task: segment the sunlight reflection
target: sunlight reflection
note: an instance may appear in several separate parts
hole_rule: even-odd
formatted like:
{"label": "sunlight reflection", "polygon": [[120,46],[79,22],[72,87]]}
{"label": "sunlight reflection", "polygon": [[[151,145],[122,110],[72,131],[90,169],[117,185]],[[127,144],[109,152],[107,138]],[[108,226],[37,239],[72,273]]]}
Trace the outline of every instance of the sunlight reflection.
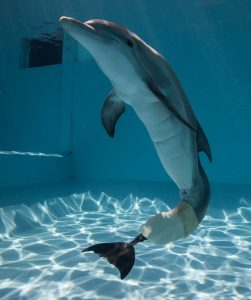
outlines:
{"label": "sunlight reflection", "polygon": [[239,207],[235,212],[222,211],[222,217],[207,215],[198,230],[185,239],[165,246],[158,246],[148,243],[139,244],[136,248],[136,261],[133,270],[125,280],[121,281],[118,275],[118,271],[104,260],[92,253],[82,255],[81,250],[90,244],[103,242],[128,241],[138,234],[140,226],[149,218],[160,211],[169,209],[168,205],[157,199],[138,198],[131,195],[122,200],[115,199],[102,193],[99,199],[94,199],[90,193],[74,194],[70,197],[50,199],[41,203],[35,204],[29,207],[25,205],[0,208],[0,262],[0,289],[1,299],[48,299],[48,295],[53,299],[137,299],[246,299],[251,293],[250,287],[251,277],[251,240],[250,236],[251,224],[251,207]]}
{"label": "sunlight reflection", "polygon": [[29,156],[36,156],[53,157],[57,157],[61,158],[66,156],[62,154],[45,153],[37,152],[29,152],[13,151],[0,151],[0,155],[12,155]]}

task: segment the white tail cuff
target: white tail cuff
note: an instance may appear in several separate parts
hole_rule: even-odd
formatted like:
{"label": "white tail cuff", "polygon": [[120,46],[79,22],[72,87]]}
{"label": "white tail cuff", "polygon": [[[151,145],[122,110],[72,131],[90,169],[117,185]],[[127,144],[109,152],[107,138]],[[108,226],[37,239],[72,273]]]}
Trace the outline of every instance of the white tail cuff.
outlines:
{"label": "white tail cuff", "polygon": [[187,236],[196,229],[198,225],[198,221],[195,213],[191,205],[185,201],[181,201],[179,205],[173,209],[167,212],[163,212],[156,215],[150,219],[142,226],[141,231],[142,235],[146,237],[149,241],[158,244],[166,244],[177,240],[183,238]]}

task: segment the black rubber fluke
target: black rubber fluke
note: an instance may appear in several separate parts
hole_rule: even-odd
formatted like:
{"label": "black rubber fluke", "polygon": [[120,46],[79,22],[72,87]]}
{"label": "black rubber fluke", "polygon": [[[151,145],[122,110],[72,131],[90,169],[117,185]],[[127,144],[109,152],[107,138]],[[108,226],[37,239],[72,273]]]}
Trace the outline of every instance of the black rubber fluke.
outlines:
{"label": "black rubber fluke", "polygon": [[134,240],[129,243],[118,242],[114,243],[104,243],[93,245],[83,250],[82,252],[87,252],[92,251],[97,254],[101,257],[103,257],[107,259],[109,263],[113,264],[119,270],[121,279],[123,279],[128,275],[132,268],[134,264],[135,260],[135,254],[134,245],[147,239],[141,234],[134,239]]}

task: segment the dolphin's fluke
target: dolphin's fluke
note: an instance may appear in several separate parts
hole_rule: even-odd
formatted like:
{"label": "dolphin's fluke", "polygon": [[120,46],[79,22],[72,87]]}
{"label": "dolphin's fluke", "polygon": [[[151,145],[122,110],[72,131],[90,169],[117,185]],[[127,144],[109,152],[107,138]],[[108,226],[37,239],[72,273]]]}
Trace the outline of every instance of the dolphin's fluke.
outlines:
{"label": "dolphin's fluke", "polygon": [[113,264],[119,270],[120,274],[120,278],[123,279],[128,275],[132,268],[134,264],[135,260],[135,254],[134,245],[147,239],[141,234],[134,239],[134,240],[129,243],[118,242],[114,243],[104,243],[93,245],[89,247],[84,249],[82,252],[87,252],[92,251],[97,254],[101,257],[103,257],[107,259],[109,263]]}
{"label": "dolphin's fluke", "polygon": [[127,243],[119,242],[115,243],[106,243],[98,244],[88,247],[81,252],[85,252],[92,251],[97,254],[101,257],[103,257],[107,259],[109,263],[113,264],[120,271],[120,275],[121,279],[124,279],[128,274],[131,270],[134,264],[135,258],[135,252],[134,247]]}

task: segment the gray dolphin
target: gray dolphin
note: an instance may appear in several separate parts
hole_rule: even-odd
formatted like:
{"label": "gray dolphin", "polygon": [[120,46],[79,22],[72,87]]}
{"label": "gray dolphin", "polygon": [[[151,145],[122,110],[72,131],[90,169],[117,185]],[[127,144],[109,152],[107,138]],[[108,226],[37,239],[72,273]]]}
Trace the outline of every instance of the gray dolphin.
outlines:
{"label": "gray dolphin", "polygon": [[201,165],[198,152],[204,151],[211,162],[212,158],[210,147],[206,137],[200,125],[195,116],[181,85],[170,66],[163,57],[135,34],[117,24],[103,20],[91,20],[83,23],[72,18],[66,17],[61,17],[60,22],[64,29],[76,40],[90,52],[103,72],[109,79],[113,87],[103,106],[102,113],[102,122],[108,134],[112,137],[114,136],[116,123],[125,109],[125,103],[131,106],[145,126],[155,147],[163,167],[179,188],[181,200],[175,208],[167,212],[162,212],[154,216],[143,225],[140,233],[131,243],[104,243],[88,247],[82,252],[93,251],[103,257],[116,266],[120,270],[121,279],[125,278],[132,268],[135,258],[134,245],[145,240],[159,244],[165,244],[186,237],[195,229],[204,217],[210,199],[210,186],[206,175]]}

